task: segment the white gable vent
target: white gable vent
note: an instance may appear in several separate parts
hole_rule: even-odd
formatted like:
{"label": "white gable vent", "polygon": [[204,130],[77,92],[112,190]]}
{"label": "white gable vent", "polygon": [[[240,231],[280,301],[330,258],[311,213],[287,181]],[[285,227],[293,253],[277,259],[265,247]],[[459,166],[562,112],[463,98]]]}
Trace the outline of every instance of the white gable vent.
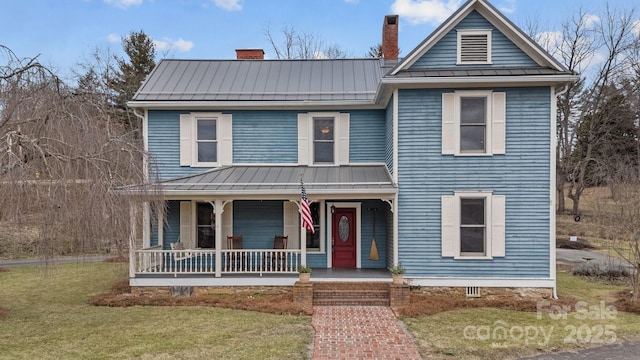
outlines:
{"label": "white gable vent", "polygon": [[491,30],[457,30],[457,64],[491,64]]}

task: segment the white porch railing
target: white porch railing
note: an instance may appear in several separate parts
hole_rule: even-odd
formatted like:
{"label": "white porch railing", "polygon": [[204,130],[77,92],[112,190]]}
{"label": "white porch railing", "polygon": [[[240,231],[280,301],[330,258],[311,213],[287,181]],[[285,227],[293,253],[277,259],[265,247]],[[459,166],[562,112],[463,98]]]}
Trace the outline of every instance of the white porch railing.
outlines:
{"label": "white porch railing", "polygon": [[[185,250],[164,250],[148,248],[134,251],[134,274],[170,274],[175,276],[179,274],[216,274],[216,250],[191,249]],[[254,274],[277,273],[295,273],[300,265],[301,257],[301,250],[252,249],[230,250],[220,250],[221,258],[220,274]]]}

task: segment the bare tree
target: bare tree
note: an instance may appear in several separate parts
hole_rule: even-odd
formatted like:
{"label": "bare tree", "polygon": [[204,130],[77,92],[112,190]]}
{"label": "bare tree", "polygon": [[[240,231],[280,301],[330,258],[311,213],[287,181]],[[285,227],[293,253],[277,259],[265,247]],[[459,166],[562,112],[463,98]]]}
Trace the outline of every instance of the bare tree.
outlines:
{"label": "bare tree", "polygon": [[632,284],[633,288],[632,302],[637,304],[640,299],[640,190],[640,179],[637,166],[631,167],[623,163],[619,163],[610,184],[612,192],[616,196],[606,197],[602,196],[596,200],[597,218],[601,225],[610,235],[613,244],[612,248],[618,255],[629,263],[633,268]]}
{"label": "bare tree", "polygon": [[277,59],[335,59],[347,57],[347,53],[340,48],[337,44],[326,45],[322,38],[312,33],[300,33],[294,28],[289,26],[282,29],[281,34],[281,39],[276,38],[269,28],[265,29],[265,34],[275,54]]}
{"label": "bare tree", "polygon": [[0,220],[6,223],[17,224],[35,234],[32,252],[36,255],[47,257],[60,254],[93,252],[114,248],[121,252],[125,249],[130,227],[129,210],[133,200],[115,191],[119,186],[146,181],[140,161],[145,152],[130,132],[126,132],[123,125],[112,116],[112,109],[101,100],[101,93],[87,84],[95,80],[97,71],[88,72],[83,91],[66,86],[57,76],[37,62],[37,58],[20,58],[3,46],[0,57],[7,60],[0,68]]}
{"label": "bare tree", "polygon": [[618,94],[614,85],[624,77],[624,72],[627,68],[626,55],[634,40],[632,35],[633,19],[633,11],[618,11],[607,6],[605,13],[595,27],[595,32],[599,46],[606,56],[597,68],[595,77],[582,94],[580,113],[577,126],[579,126],[585,137],[584,142],[584,149],[579,157],[573,157],[566,169],[569,176],[569,187],[567,196],[573,201],[572,214],[578,214],[580,199],[583,191],[588,186],[587,177],[589,165],[597,160],[594,156],[596,147],[601,146],[605,132],[601,128],[606,125],[609,120],[609,114],[602,110],[608,100]]}

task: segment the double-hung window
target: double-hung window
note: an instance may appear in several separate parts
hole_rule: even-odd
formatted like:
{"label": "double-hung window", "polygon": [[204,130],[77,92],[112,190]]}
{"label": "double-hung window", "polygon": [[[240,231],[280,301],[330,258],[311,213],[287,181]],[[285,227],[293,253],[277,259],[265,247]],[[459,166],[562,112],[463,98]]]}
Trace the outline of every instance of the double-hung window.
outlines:
{"label": "double-hung window", "polygon": [[457,259],[489,259],[505,256],[505,223],[506,205],[505,196],[494,194],[490,191],[482,191],[456,191],[454,195],[442,196],[441,208],[442,256]]}
{"label": "double-hung window", "polygon": [[449,154],[457,156],[488,156],[506,153],[506,94],[502,92],[497,92],[482,90],[463,90],[450,93],[442,93],[442,154]]}
{"label": "double-hung window", "polygon": [[332,117],[314,117],[313,120],[314,135],[313,140],[313,164],[334,164],[335,132],[334,123],[335,119]]}
{"label": "double-hung window", "polygon": [[231,114],[196,112],[180,115],[180,165],[194,167],[213,167],[223,165],[231,165],[233,160],[232,147],[232,127]]}
{"label": "double-hung window", "polygon": [[217,163],[217,147],[218,143],[217,138],[217,119],[200,118],[196,118],[196,154],[198,163]]}
{"label": "double-hung window", "polygon": [[350,140],[349,136],[350,130],[350,113],[326,112],[319,112],[315,113],[298,113],[298,165],[316,165],[320,166],[333,165],[349,165]]}

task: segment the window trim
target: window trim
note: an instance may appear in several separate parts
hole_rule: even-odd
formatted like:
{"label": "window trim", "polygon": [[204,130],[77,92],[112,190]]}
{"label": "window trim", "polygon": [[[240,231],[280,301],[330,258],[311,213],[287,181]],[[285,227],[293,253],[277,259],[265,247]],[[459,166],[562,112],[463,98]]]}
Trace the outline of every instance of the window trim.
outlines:
{"label": "window trim", "polygon": [[[493,156],[493,140],[492,135],[493,131],[492,127],[493,119],[492,115],[493,111],[492,96],[493,92],[485,90],[466,90],[462,91],[456,91],[454,94],[454,137],[455,147],[454,156]],[[485,98],[485,150],[483,151],[461,151],[461,129],[462,125],[461,120],[461,102],[463,98]]]}
{"label": "window trim", "polygon": [[215,221],[215,216],[212,217],[213,224],[209,225],[213,230],[213,246],[210,248],[204,248],[199,246],[199,238],[198,240],[199,228],[203,227],[205,229],[208,225],[200,225],[198,222],[198,206],[202,204],[207,205],[211,208],[212,216],[215,212],[215,207],[211,202],[205,201],[193,201],[194,221],[194,234],[193,232],[195,248],[198,249],[208,249],[215,250],[216,241],[215,230],[216,230]]}
{"label": "window trim", "polygon": [[[459,207],[458,222],[458,227],[459,237],[458,241],[460,249],[459,253],[459,257],[467,259],[471,257],[482,258],[486,257],[491,252],[488,252],[488,243],[487,239],[490,234],[488,221],[489,223],[488,210],[489,206],[487,206],[488,200],[491,194],[483,194],[480,196],[460,196],[456,201]],[[482,226],[465,224],[462,223],[462,204],[463,200],[483,200],[483,205],[484,209],[483,216],[483,222]],[[464,252],[461,250],[462,246],[462,240],[461,229],[464,228],[481,228],[484,230],[483,235],[483,253],[477,252]]]}
{"label": "window trim", "polygon": [[[506,243],[506,199],[505,195],[496,195],[490,190],[464,190],[462,191],[455,191],[453,195],[441,195],[441,256],[446,257],[453,258],[453,260],[491,260],[497,257],[506,257],[505,247]],[[485,255],[473,256],[461,254],[461,240],[460,236],[461,210],[461,199],[466,198],[485,198]]]}
{"label": "window trim", "polygon": [[[216,167],[233,164],[233,135],[232,114],[217,112],[190,112],[190,113],[180,113],[179,138],[179,160],[180,166],[191,167]],[[197,162],[197,124],[198,120],[208,120],[216,120],[216,143],[217,157],[216,162]]]}
{"label": "window trim", "polygon": [[[350,113],[346,112],[306,112],[302,113],[298,113],[298,165],[305,165],[321,167],[324,166],[337,166],[350,164]],[[334,161],[331,163],[314,163],[314,118],[334,118]]]}
{"label": "window trim", "polygon": [[[456,217],[455,222],[456,229],[455,248],[456,255],[454,257],[455,260],[470,260],[479,259],[484,260],[493,259],[492,252],[492,211],[492,201],[493,191],[456,191],[454,193]],[[485,246],[485,251],[484,255],[472,255],[474,254],[465,255],[460,251],[461,243],[460,231],[461,225],[461,199],[484,199],[485,213],[485,236],[484,240]]]}
{"label": "window trim", "polygon": [[[311,122],[310,126],[312,133],[310,153],[311,151],[311,164],[320,166],[327,165],[336,165],[337,161],[337,141],[336,137],[337,133],[337,128],[336,124],[338,120],[338,116],[310,116]],[[333,128],[332,140],[320,140],[315,138],[315,128],[317,120],[332,120],[332,130]],[[316,143],[331,143],[333,151],[333,161],[329,162],[322,162],[316,161]]]}
{"label": "window trim", "polygon": [[[488,64],[492,64],[492,29],[457,29],[457,54],[456,65],[467,65]],[[487,39],[487,57],[485,61],[462,61],[462,37],[465,35],[486,35]]]}

